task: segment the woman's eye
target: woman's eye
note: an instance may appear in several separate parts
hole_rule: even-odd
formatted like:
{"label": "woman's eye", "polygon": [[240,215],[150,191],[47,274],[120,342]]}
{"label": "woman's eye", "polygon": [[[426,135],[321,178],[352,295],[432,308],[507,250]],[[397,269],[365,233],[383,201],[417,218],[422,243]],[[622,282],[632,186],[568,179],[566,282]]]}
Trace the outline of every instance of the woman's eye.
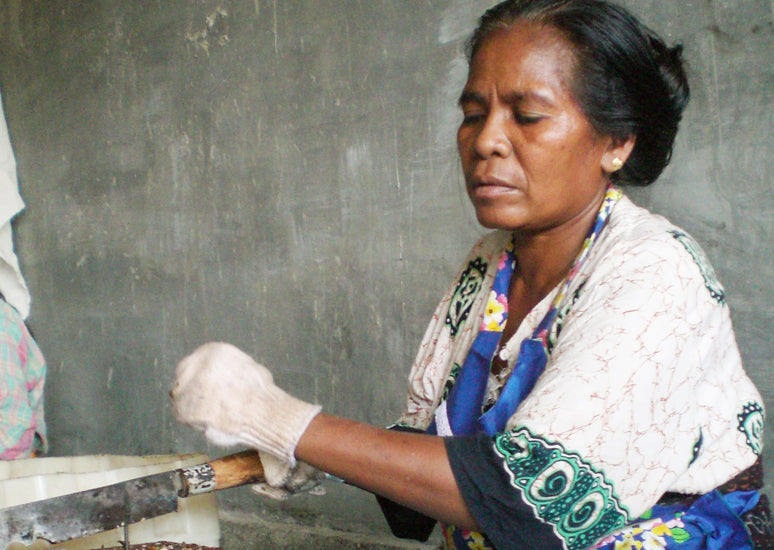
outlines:
{"label": "woman's eye", "polygon": [[514,118],[517,123],[521,125],[526,125],[535,124],[544,118],[540,115],[517,112],[514,113]]}
{"label": "woman's eye", "polygon": [[463,113],[463,119],[462,123],[467,125],[468,124],[472,124],[477,122],[483,119],[485,115],[480,112],[469,112],[467,113]]}

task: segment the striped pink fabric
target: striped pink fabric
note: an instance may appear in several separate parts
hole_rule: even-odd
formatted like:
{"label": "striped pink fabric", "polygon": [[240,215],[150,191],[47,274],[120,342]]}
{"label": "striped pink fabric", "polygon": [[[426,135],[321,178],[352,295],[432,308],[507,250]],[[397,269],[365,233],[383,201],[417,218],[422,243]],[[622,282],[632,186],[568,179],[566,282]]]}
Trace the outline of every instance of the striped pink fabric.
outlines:
{"label": "striped pink fabric", "polygon": [[44,416],[44,388],[46,367],[43,355],[17,311],[6,302],[0,298],[0,459],[5,460],[28,457],[35,453],[44,452],[47,447],[46,430]]}

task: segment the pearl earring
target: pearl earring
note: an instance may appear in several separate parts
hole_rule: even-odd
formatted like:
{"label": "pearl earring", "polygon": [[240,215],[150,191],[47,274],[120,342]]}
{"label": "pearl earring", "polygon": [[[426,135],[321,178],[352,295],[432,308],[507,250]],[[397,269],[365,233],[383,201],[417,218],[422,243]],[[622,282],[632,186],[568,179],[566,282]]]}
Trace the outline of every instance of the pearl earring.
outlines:
{"label": "pearl earring", "polygon": [[621,169],[622,168],[624,163],[620,158],[616,157],[612,160],[612,165],[613,171],[617,171]]}

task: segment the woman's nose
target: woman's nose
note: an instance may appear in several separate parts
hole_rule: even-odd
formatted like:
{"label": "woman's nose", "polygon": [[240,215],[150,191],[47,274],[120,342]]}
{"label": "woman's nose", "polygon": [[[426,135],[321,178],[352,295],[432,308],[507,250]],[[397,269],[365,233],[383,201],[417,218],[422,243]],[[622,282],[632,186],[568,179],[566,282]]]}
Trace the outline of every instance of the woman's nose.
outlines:
{"label": "woman's nose", "polygon": [[509,155],[512,151],[512,145],[508,137],[506,129],[506,118],[502,113],[491,112],[487,117],[476,138],[474,145],[477,154],[485,158],[495,155],[504,157]]}

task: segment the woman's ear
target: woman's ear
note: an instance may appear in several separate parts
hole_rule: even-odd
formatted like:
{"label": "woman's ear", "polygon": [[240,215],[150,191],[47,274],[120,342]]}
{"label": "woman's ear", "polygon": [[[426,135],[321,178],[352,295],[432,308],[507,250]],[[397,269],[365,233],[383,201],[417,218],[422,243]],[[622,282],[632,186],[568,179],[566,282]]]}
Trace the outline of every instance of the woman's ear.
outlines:
{"label": "woman's ear", "polygon": [[636,140],[636,136],[632,135],[624,139],[613,139],[608,149],[604,154],[602,158],[602,168],[604,172],[611,173],[621,169],[629,157],[634,147]]}

